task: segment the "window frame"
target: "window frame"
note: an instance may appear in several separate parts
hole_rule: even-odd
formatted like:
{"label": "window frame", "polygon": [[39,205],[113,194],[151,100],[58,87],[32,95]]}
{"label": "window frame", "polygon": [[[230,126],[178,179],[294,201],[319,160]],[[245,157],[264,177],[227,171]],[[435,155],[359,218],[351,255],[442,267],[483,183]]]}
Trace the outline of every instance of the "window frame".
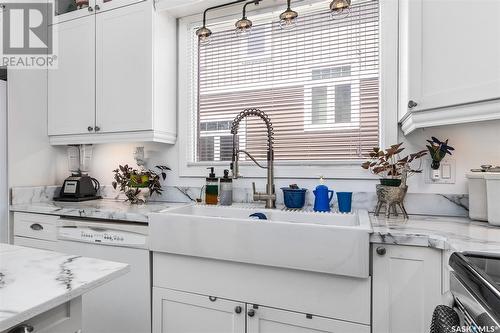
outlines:
{"label": "window frame", "polygon": [[[196,143],[192,131],[193,127],[191,123],[193,112],[196,112],[197,99],[193,94],[192,86],[197,79],[196,72],[193,68],[197,54],[192,54],[191,38],[193,32],[192,27],[201,25],[201,14],[197,14],[178,19],[178,71],[188,75],[178,75],[178,140],[177,144],[179,173],[179,177],[206,177],[206,166],[213,166],[217,169],[229,169],[229,161],[192,162],[189,158]],[[398,98],[397,94],[398,80],[398,0],[379,0],[379,75],[380,81],[379,98],[379,109],[384,111],[379,114],[380,147],[386,147],[397,142],[398,138]],[[275,161],[275,178],[285,178],[306,179],[322,177],[340,179],[374,179],[375,177],[361,168],[360,163],[364,160],[327,161]],[[240,161],[240,174],[247,178],[266,178],[266,170],[259,168],[251,161]],[[220,10],[218,17],[211,17],[209,21],[227,18],[227,16],[235,13],[234,9]],[[266,12],[273,11],[279,16],[280,8],[265,8]]]}

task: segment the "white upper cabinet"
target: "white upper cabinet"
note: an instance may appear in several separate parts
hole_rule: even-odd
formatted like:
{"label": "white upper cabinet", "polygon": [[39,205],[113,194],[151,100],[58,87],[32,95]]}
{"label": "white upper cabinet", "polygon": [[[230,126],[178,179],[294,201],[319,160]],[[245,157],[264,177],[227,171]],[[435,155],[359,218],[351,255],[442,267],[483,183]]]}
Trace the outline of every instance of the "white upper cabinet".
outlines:
{"label": "white upper cabinet", "polygon": [[58,23],[75,19],[87,16],[90,16],[94,14],[95,2],[97,0],[55,0],[52,2],[54,14],[54,23]]}
{"label": "white upper cabinet", "polygon": [[124,6],[125,6],[139,2],[143,1],[145,0],[94,0],[96,4],[96,12],[109,10]]}
{"label": "white upper cabinet", "polygon": [[[99,9],[93,11],[94,14],[59,23],[54,25],[55,31],[58,35],[59,55],[58,69],[49,69],[48,103],[49,107],[49,136],[51,144],[56,145],[95,143],[151,141],[166,143],[176,143],[176,37],[176,19],[164,11],[160,12],[155,11],[152,0],[140,1],[106,0],[95,0]],[[112,2],[119,4],[113,6],[102,6]]]}
{"label": "white upper cabinet", "polygon": [[399,32],[400,66],[399,115],[404,133],[408,133],[417,128],[500,118],[500,42],[500,1],[476,0],[472,6],[469,0],[399,0]]}
{"label": "white upper cabinet", "polygon": [[95,123],[95,31],[94,16],[87,16],[77,20],[73,20],[54,25],[54,33],[58,35],[58,69],[48,71],[48,135],[84,134],[93,131]]}
{"label": "white upper cabinet", "polygon": [[134,131],[153,130],[153,117],[144,116],[145,111],[153,109],[153,60],[152,11],[148,10],[149,4],[144,2],[139,4],[99,13],[96,16],[96,43],[97,47],[96,60],[96,123],[102,133],[126,131]]}

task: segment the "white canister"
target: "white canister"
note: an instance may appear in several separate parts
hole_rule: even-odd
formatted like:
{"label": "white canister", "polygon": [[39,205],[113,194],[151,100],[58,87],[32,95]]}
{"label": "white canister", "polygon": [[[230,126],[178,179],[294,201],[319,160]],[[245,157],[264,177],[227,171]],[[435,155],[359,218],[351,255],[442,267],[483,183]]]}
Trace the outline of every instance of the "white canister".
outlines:
{"label": "white canister", "polygon": [[488,217],[487,191],[487,187],[485,177],[486,172],[473,172],[466,174],[468,180],[469,198],[469,217],[474,220],[487,221]]}
{"label": "white canister", "polygon": [[486,181],[487,201],[488,222],[493,225],[500,226],[500,173],[496,172],[487,172],[483,174]]}

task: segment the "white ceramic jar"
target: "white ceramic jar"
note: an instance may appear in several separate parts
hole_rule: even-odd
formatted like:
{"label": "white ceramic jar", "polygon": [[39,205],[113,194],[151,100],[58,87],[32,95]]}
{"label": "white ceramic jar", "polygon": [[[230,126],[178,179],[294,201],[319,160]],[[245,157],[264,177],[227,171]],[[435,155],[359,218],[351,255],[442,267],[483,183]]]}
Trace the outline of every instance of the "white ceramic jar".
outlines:
{"label": "white ceramic jar", "polygon": [[474,220],[488,221],[487,189],[486,181],[485,176],[488,173],[482,172],[473,172],[466,174],[468,180],[469,202],[469,217]]}
{"label": "white ceramic jar", "polygon": [[496,172],[487,172],[483,174],[486,181],[487,202],[488,222],[493,225],[500,226],[500,173]]}

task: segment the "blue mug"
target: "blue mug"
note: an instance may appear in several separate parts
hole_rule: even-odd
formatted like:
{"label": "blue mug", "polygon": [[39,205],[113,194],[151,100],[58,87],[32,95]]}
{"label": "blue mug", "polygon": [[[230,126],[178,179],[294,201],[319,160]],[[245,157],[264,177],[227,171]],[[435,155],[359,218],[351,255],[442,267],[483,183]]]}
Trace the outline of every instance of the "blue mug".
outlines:
{"label": "blue mug", "polygon": [[331,210],[330,207],[330,203],[333,197],[334,191],[329,189],[327,186],[323,185],[318,185],[314,191],[313,192],[315,196],[314,209],[314,211],[319,212],[328,212]]}
{"label": "blue mug", "polygon": [[347,213],[351,212],[352,200],[352,192],[337,192],[337,195],[339,212],[343,213]]}

